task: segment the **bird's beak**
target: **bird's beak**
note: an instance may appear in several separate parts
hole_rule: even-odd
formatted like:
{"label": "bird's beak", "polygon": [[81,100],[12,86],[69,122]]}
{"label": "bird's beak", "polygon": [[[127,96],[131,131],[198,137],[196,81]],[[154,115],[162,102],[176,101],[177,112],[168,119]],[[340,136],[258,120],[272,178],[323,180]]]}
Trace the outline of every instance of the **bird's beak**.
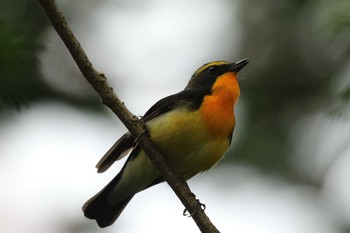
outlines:
{"label": "bird's beak", "polygon": [[235,63],[232,63],[229,68],[229,70],[234,72],[237,73],[245,66],[249,63],[248,59],[243,59]]}

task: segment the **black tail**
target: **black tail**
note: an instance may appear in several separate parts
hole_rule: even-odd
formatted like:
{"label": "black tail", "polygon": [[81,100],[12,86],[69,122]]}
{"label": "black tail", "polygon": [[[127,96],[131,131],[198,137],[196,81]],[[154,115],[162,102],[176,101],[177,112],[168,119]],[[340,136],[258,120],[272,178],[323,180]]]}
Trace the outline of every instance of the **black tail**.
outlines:
{"label": "black tail", "polygon": [[90,219],[95,219],[97,223],[101,228],[109,226],[113,224],[117,219],[131,199],[132,199],[133,195],[125,198],[116,203],[110,203],[110,198],[111,192],[116,185],[119,181],[122,175],[124,168],[123,168],[120,173],[109,182],[101,191],[91,198],[83,205],[82,209],[86,217]]}
{"label": "black tail", "polygon": [[86,202],[82,208],[85,216],[90,219],[95,219],[97,223],[101,228],[106,227],[111,225],[115,222],[126,206],[132,198],[132,197],[126,199],[116,204],[109,204],[107,200],[107,196],[103,194],[103,192],[97,194]]}
{"label": "black tail", "polygon": [[[116,177],[115,177],[108,183],[106,187],[101,190],[101,191],[91,198],[83,205],[82,209],[86,217],[90,219],[95,219],[97,223],[101,228],[106,227],[111,225],[115,222],[126,206],[132,198],[134,194],[131,194],[131,196],[119,196],[120,200],[116,203],[111,203],[111,197],[113,188],[114,189],[121,178],[124,170],[128,163],[134,159],[140,151],[140,147],[136,147],[131,153],[131,154],[121,170]],[[156,179],[148,185],[145,185],[145,187],[141,187],[134,189],[135,193],[141,190],[145,189],[158,183],[164,181],[161,177]],[[125,193],[120,193],[120,195],[125,195]],[[115,192],[113,195],[117,195]]]}
{"label": "black tail", "polygon": [[[86,218],[95,219],[97,223],[101,228],[109,226],[113,224],[117,219],[131,199],[132,199],[133,195],[122,198],[119,202],[115,203],[110,203],[110,196],[113,189],[114,189],[121,178],[124,170],[131,156],[130,155],[128,159],[121,170],[101,191],[91,198],[83,205],[82,209]],[[107,160],[103,158],[98,164],[98,166],[107,166],[106,169],[111,165],[111,163],[103,164]],[[134,150],[132,153],[136,151]]]}

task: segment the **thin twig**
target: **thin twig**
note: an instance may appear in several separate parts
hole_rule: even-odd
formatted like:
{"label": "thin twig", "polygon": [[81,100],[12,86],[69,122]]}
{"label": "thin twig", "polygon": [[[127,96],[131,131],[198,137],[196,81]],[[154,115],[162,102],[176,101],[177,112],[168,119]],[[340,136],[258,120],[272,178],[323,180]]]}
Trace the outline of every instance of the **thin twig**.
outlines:
{"label": "thin twig", "polygon": [[137,117],[132,114],[124,105],[110,87],[104,74],[97,72],[93,67],[70,28],[69,28],[65,19],[53,0],[39,0],[40,3],[45,11],[53,26],[65,44],[86,80],[90,83],[92,87],[98,94],[102,100],[103,104],[112,110],[124,124],[133,136],[138,139],[139,144],[156,167],[174,191],[190,214],[192,212],[192,217],[201,231],[206,233],[219,232],[206,215],[199,202],[191,192],[186,183],[169,165],[160,151],[156,147],[147,135],[143,133],[144,129],[142,124]]}

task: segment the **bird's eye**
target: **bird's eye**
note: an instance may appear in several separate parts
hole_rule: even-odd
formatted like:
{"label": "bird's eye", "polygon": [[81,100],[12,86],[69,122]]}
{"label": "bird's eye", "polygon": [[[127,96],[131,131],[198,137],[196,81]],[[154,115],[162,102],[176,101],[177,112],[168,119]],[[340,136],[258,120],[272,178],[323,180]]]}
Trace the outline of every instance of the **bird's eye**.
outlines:
{"label": "bird's eye", "polygon": [[212,66],[208,68],[208,72],[210,73],[214,73],[216,71],[216,67],[214,66]]}

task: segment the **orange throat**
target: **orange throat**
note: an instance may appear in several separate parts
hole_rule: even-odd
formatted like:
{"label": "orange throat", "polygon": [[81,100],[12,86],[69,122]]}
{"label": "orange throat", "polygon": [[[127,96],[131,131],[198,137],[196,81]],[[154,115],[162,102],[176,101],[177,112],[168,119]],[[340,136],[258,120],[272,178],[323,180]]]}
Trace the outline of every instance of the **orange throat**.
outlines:
{"label": "orange throat", "polygon": [[232,72],[228,72],[218,77],[212,88],[212,94],[204,97],[203,102],[199,110],[201,116],[208,130],[212,135],[220,138],[224,137],[228,137],[231,133],[235,125],[234,106],[238,99],[240,92],[236,74]]}

